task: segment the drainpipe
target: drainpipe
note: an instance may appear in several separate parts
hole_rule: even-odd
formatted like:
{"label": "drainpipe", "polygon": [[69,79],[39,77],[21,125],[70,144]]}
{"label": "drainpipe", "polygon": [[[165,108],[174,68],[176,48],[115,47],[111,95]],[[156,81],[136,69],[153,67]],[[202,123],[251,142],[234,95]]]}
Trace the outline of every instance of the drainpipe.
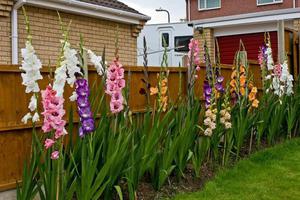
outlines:
{"label": "drainpipe", "polygon": [[187,7],[188,5],[188,12],[187,10],[188,14],[188,22],[192,21],[191,20],[191,4],[190,0],[188,0]]}
{"label": "drainpipe", "polygon": [[12,36],[11,34],[12,50],[12,56],[11,61],[12,59],[12,64],[18,64],[18,13],[17,9],[13,8],[11,15],[11,30]]}
{"label": "drainpipe", "polygon": [[296,8],[296,0],[293,0],[293,8]]}
{"label": "drainpipe", "polygon": [[18,9],[24,5],[26,1],[27,0],[20,0],[16,2],[16,3],[13,7],[11,14],[11,52],[12,50],[11,55],[12,64],[18,64]]}

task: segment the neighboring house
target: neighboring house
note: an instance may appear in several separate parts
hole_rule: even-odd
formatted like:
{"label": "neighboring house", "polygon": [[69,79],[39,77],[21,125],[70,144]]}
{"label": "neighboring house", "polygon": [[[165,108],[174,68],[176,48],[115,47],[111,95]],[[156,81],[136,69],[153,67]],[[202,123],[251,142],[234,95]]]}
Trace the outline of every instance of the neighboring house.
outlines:
{"label": "neighboring house", "polygon": [[107,59],[109,61],[113,58],[115,50],[116,29],[119,33],[119,53],[121,61],[124,65],[136,65],[137,55],[136,51],[137,47],[137,37],[143,26],[150,18],[116,0],[0,0],[0,64],[20,64],[21,60],[20,49],[25,46],[26,33],[24,19],[21,6],[25,7],[30,21],[33,44],[39,57],[44,65],[55,65],[60,51],[60,41],[62,37],[57,11],[59,11],[66,26],[71,19],[70,38],[70,43],[74,48],[78,48],[81,33],[83,37],[86,47],[101,55],[103,48],[106,47]]}
{"label": "neighboring house", "polygon": [[188,26],[187,22],[177,22],[179,23],[174,23],[152,24],[146,25],[140,34],[138,38],[138,66],[143,66],[144,60],[144,50],[143,39],[145,36],[147,43],[147,52],[148,66],[160,66],[163,58],[164,47],[166,46],[168,50],[168,66],[179,66],[179,64],[183,65],[183,57],[189,52],[188,45],[192,37],[193,39],[193,28]]}
{"label": "neighboring house", "polygon": [[187,17],[190,23],[195,29],[195,37],[199,36],[199,30],[204,30],[208,44],[211,49],[211,54],[215,53],[215,46],[214,39],[217,39],[221,55],[221,62],[227,64],[232,64],[235,52],[239,46],[239,40],[242,39],[248,52],[248,58],[256,61],[259,47],[264,43],[264,32],[270,32],[272,44],[275,60],[283,60],[286,52],[290,59],[291,64],[297,64],[298,59],[294,58],[297,51],[294,50],[298,36],[295,31],[299,30],[300,6],[300,0],[186,0],[187,9]]}

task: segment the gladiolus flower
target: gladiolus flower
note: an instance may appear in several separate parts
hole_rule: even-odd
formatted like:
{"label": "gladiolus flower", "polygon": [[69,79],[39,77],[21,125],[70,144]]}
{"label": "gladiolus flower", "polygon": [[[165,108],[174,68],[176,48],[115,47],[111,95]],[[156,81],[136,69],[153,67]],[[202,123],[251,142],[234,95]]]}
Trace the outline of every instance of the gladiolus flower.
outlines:
{"label": "gladiolus flower", "polygon": [[58,151],[54,151],[53,153],[52,151],[51,158],[53,160],[57,160],[59,157],[59,152]]}
{"label": "gladiolus flower", "polygon": [[48,149],[52,147],[55,143],[55,141],[51,139],[46,139],[44,145],[45,148]]}
{"label": "gladiolus flower", "polygon": [[32,118],[32,122],[34,123],[40,121],[40,118],[38,113],[36,111]]}
{"label": "gladiolus flower", "polygon": [[112,113],[116,114],[120,112],[124,109],[122,102],[118,101],[111,101],[110,104],[110,109]]}
{"label": "gladiolus flower", "polygon": [[93,51],[89,50],[87,52],[89,56],[90,60],[96,69],[97,72],[101,77],[104,73],[104,67],[102,65],[102,58],[101,56],[97,56]]}
{"label": "gladiolus flower", "polygon": [[230,122],[226,122],[225,125],[225,129],[229,129],[232,128],[232,124]]}
{"label": "gladiolus flower", "polygon": [[241,87],[240,89],[240,93],[243,97],[245,95],[246,91],[244,87]]}
{"label": "gladiolus flower", "polygon": [[256,99],[252,102],[252,107],[257,108],[258,108],[259,101]]}
{"label": "gladiolus flower", "polygon": [[22,119],[21,121],[25,124],[27,124],[29,119],[33,118],[32,117],[31,113],[27,113]]}
{"label": "gladiolus flower", "polygon": [[150,95],[154,95],[158,94],[158,88],[156,87],[151,87],[150,90]]}
{"label": "gladiolus flower", "polygon": [[246,84],[246,76],[245,75],[241,75],[240,78],[240,85],[243,86]]}
{"label": "gladiolus flower", "polygon": [[251,101],[255,100],[256,96],[256,94],[252,92],[248,95],[249,100]]}

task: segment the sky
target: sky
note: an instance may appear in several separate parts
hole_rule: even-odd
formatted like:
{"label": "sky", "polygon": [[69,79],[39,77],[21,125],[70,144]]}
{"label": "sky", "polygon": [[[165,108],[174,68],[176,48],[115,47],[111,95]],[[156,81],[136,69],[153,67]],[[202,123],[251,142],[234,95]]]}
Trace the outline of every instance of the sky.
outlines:
{"label": "sky", "polygon": [[142,13],[147,15],[151,17],[151,20],[147,23],[166,23],[168,19],[167,14],[166,12],[157,12],[154,10],[160,8],[166,9],[170,12],[171,22],[178,22],[186,16],[185,9],[185,0],[118,0],[137,10]]}

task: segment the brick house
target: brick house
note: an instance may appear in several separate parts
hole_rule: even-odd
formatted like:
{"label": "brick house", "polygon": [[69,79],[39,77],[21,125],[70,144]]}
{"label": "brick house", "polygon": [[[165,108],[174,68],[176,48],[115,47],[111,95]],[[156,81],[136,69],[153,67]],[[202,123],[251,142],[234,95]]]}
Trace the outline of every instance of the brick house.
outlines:
{"label": "brick house", "polygon": [[20,53],[20,49],[23,48],[26,36],[25,24],[21,6],[25,6],[30,22],[33,40],[33,44],[43,64],[46,65],[50,62],[51,66],[55,64],[58,57],[62,35],[60,28],[57,11],[59,11],[64,22],[68,24],[71,19],[72,21],[70,32],[70,40],[72,47],[78,47],[80,33],[82,34],[85,41],[86,47],[100,54],[105,46],[106,47],[107,59],[112,59],[114,55],[116,28],[118,26],[119,35],[120,59],[124,65],[136,65],[137,55],[136,56],[137,37],[143,26],[150,18],[116,0],[0,0],[0,45],[1,49],[0,54],[0,64],[17,64],[21,62]]}
{"label": "brick house", "polygon": [[199,38],[199,30],[204,30],[212,54],[214,54],[215,48],[214,39],[217,39],[221,55],[221,62],[227,64],[232,64],[235,52],[238,48],[240,39],[242,39],[248,52],[248,58],[256,61],[259,47],[264,43],[264,32],[270,32],[273,48],[275,61],[278,57],[281,61],[287,52],[291,64],[297,64],[298,58],[293,59],[298,50],[294,50],[298,38],[297,31],[299,29],[300,7],[300,0],[186,0],[186,4],[187,18],[189,22],[195,29],[195,36]]}

